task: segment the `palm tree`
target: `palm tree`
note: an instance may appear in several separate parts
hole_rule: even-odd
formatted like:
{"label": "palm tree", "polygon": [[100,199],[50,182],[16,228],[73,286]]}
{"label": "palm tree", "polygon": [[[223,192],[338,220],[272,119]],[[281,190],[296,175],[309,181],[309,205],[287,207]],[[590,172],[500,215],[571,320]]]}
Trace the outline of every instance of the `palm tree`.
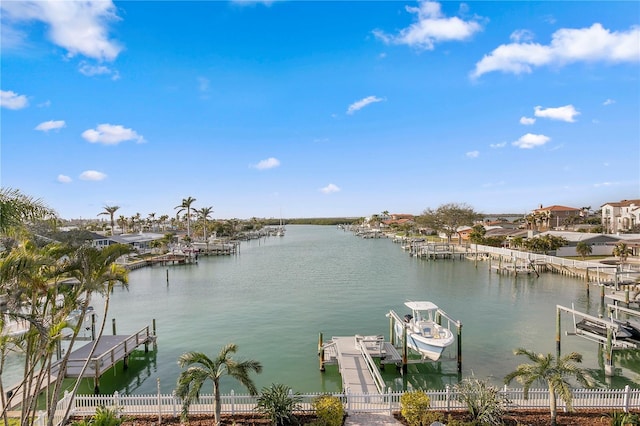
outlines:
{"label": "palm tree", "polygon": [[568,409],[572,411],[572,399],[571,386],[567,380],[566,376],[572,376],[580,383],[586,387],[591,387],[593,381],[590,375],[584,370],[574,364],[582,362],[582,354],[573,352],[563,357],[556,358],[551,354],[538,354],[523,348],[518,348],[513,354],[526,356],[532,362],[528,364],[521,364],[504,378],[504,383],[509,384],[513,379],[517,379],[523,385],[524,397],[528,398],[529,388],[536,382],[546,382],[549,390],[549,401],[552,426],[556,426],[557,411],[556,396],[558,395],[565,403]]}
{"label": "palm tree", "polygon": [[214,417],[216,425],[220,425],[221,406],[220,401],[220,379],[226,375],[238,380],[248,390],[251,395],[257,395],[257,388],[249,376],[251,370],[261,374],[262,366],[260,362],[253,360],[234,361],[230,356],[237,351],[237,344],[230,343],[223,348],[215,359],[211,359],[201,352],[188,352],[181,355],[178,359],[178,363],[182,368],[189,367],[179,375],[177,384],[176,395],[183,400],[181,419],[187,420],[189,408],[192,402],[198,399],[202,386],[206,380],[211,380],[213,384],[214,402]]}
{"label": "palm tree", "polygon": [[187,221],[187,237],[191,238],[190,237],[190,229],[191,209],[191,205],[197,200],[194,198],[189,196],[188,198],[184,199],[183,199],[181,204],[175,207],[175,209],[179,209],[177,213],[178,214],[185,210],[187,211],[186,215]]}
{"label": "palm tree", "polygon": [[612,254],[620,259],[620,263],[623,264],[625,263],[628,257],[631,253],[631,251],[627,245],[627,244],[623,242],[618,242],[620,243],[617,243],[613,250]]}
{"label": "palm tree", "polygon": [[125,216],[121,215],[118,218],[117,222],[120,227],[121,231],[121,235],[123,233],[125,233],[127,224],[127,219]]}
{"label": "palm tree", "polygon": [[0,233],[5,233],[14,226],[22,226],[28,222],[37,219],[43,219],[49,217],[55,218],[56,214],[54,210],[45,205],[40,199],[35,199],[22,193],[18,190],[9,188],[0,188]]}
{"label": "palm tree", "polygon": [[203,221],[203,234],[204,240],[206,243],[207,239],[207,221],[209,217],[213,211],[213,207],[209,206],[211,207],[204,207],[200,209],[194,209],[194,210]]}
{"label": "palm tree", "polygon": [[[81,313],[77,323],[82,324],[90,302],[92,293],[100,293],[104,298],[104,312],[99,332],[87,356],[79,376],[82,377],[88,366],[103,333],[106,322],[109,306],[110,296],[116,283],[120,283],[126,288],[128,284],[128,270],[123,266],[115,263],[118,258],[131,252],[133,247],[125,244],[114,244],[101,249],[85,245],[78,249],[69,263],[69,274],[78,280],[80,284],[78,288],[84,294],[77,299],[82,301]],[[81,380],[77,380],[71,392],[74,396],[77,390]],[[64,366],[71,351],[67,351],[61,365]],[[65,414],[66,419],[70,413],[70,405]],[[61,382],[64,375],[60,375],[57,380]],[[49,415],[52,420],[53,415]]]}
{"label": "palm tree", "polygon": [[576,250],[577,254],[581,256],[582,260],[584,260],[586,256],[590,255],[592,253],[592,249],[591,245],[583,241],[579,241],[576,246]]}
{"label": "palm tree", "polygon": [[120,207],[121,206],[105,206],[103,207],[104,211],[98,214],[98,216],[103,215],[109,215],[110,219],[111,229],[111,234],[114,235],[115,225],[114,217],[115,213]]}

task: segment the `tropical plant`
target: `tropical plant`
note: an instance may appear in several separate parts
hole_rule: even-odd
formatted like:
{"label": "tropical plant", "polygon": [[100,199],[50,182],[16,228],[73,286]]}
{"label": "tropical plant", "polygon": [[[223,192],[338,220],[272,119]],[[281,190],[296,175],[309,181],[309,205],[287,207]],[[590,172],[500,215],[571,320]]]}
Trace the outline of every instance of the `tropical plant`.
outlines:
{"label": "tropical plant", "polygon": [[610,420],[610,426],[631,426],[640,425],[640,418],[637,414],[617,411],[613,411],[607,416]]}
{"label": "tropical plant", "polygon": [[483,244],[486,231],[485,227],[481,224],[477,224],[472,227],[472,230],[469,236],[470,241],[475,244]]}
{"label": "tropical plant", "polygon": [[584,260],[586,256],[590,255],[592,253],[592,249],[591,245],[583,241],[581,241],[577,243],[576,248],[576,253],[581,256],[582,260]]}
{"label": "tropical plant", "polygon": [[402,394],[400,399],[401,411],[402,416],[410,426],[421,426],[429,424],[427,417],[428,411],[430,407],[430,399],[426,393],[422,391],[410,391]]}
{"label": "tropical plant", "polygon": [[299,393],[293,393],[287,386],[280,384],[272,384],[270,387],[262,389],[257,401],[256,410],[260,413],[267,416],[274,426],[284,426],[296,423],[295,412],[301,409],[302,398]]}
{"label": "tropical plant", "polygon": [[460,383],[455,385],[459,401],[465,404],[470,415],[473,421],[483,425],[501,425],[503,416],[507,407],[508,401],[500,392],[498,388],[490,385],[485,381],[472,377],[463,379]]}
{"label": "tropical plant", "polygon": [[196,200],[195,198],[191,197],[186,197],[188,198],[182,200],[181,204],[175,207],[175,209],[178,209],[177,213],[178,215],[182,212],[186,210],[187,230],[187,236],[190,237],[190,232],[191,210],[191,206]]}
{"label": "tropical plant", "polygon": [[116,426],[121,425],[124,421],[124,419],[120,417],[117,408],[111,409],[102,406],[96,408],[95,414],[89,419],[84,419],[80,421],[72,423],[73,426]]}
{"label": "tropical plant", "polygon": [[340,426],[344,423],[345,411],[343,404],[339,398],[333,395],[326,394],[328,395],[322,395],[315,398],[312,404],[318,419],[319,426]]}
{"label": "tropical plant", "polygon": [[592,387],[593,380],[588,372],[575,365],[582,362],[582,355],[573,351],[565,356],[556,358],[551,354],[543,355],[520,347],[514,351],[514,355],[522,355],[528,358],[531,362],[530,364],[521,364],[504,378],[505,384],[509,384],[513,379],[517,379],[523,385],[524,397],[528,399],[528,393],[531,385],[537,382],[545,382],[548,387],[551,419],[552,426],[556,426],[557,412],[557,399],[558,395],[565,403],[568,410],[572,411],[572,397],[571,386],[566,377],[573,377],[586,388]]}
{"label": "tropical plant", "polygon": [[114,216],[117,210],[120,209],[120,206],[105,206],[103,207],[104,211],[98,214],[98,216],[103,215],[109,215],[110,219],[111,229],[111,233],[113,236],[115,229],[115,223]]}
{"label": "tropical plant", "polygon": [[0,234],[6,234],[11,228],[23,226],[29,222],[36,220],[56,217],[55,211],[46,205],[42,200],[31,197],[22,193],[18,189],[4,188],[0,188]]}
{"label": "tropical plant", "polygon": [[204,207],[200,209],[196,209],[194,210],[198,215],[199,218],[203,220],[203,235],[204,241],[207,241],[207,221],[209,217],[213,211],[213,207],[209,206],[211,207]]}
{"label": "tropical plant", "polygon": [[182,399],[182,409],[181,416],[183,420],[187,420],[190,405],[199,398],[200,391],[205,381],[212,380],[214,398],[214,417],[216,425],[220,425],[221,405],[220,381],[223,376],[229,376],[239,381],[253,395],[257,395],[257,390],[250,376],[251,370],[259,374],[262,370],[262,365],[258,361],[250,360],[236,361],[230,356],[237,352],[237,345],[231,343],[223,347],[216,358],[211,359],[201,352],[188,352],[181,355],[178,359],[178,363],[181,368],[189,367],[181,373],[177,382],[176,395]]}
{"label": "tropical plant", "polygon": [[631,253],[631,249],[627,246],[627,244],[623,242],[618,242],[620,243],[617,243],[613,250],[612,254],[620,259],[620,263],[623,264],[625,263],[628,257]]}

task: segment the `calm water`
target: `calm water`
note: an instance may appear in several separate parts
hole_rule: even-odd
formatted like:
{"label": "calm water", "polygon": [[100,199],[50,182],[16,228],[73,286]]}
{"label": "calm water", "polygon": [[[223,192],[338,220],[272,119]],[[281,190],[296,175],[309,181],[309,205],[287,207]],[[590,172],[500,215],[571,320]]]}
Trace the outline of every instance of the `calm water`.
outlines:
{"label": "calm water", "polygon": [[[383,334],[389,338],[389,321],[384,315],[391,309],[404,315],[404,300],[431,300],[463,324],[463,376],[475,375],[501,385],[503,376],[525,360],[511,354],[517,346],[555,355],[556,304],[597,315],[600,308],[599,293],[593,290],[589,299],[582,281],[548,273],[540,276],[503,276],[489,272],[488,263],[456,260],[430,261],[412,258],[397,245],[386,239],[362,239],[334,227],[310,226],[288,226],[286,236],[243,242],[239,255],[226,257],[201,257],[197,265],[144,268],[131,273],[128,291],[119,287],[112,293],[106,333],[111,333],[111,319],[116,318],[118,334],[131,333],[157,320],[158,350],[134,358],[128,373],[106,374],[101,383],[101,392],[156,393],[158,377],[162,392],[172,392],[180,370],[175,360],[186,351],[200,351],[215,356],[223,345],[233,342],[240,346],[236,357],[259,360],[264,366],[263,374],[253,376],[258,388],[281,382],[300,392],[340,391],[340,378],[334,366],[322,374],[318,369],[317,349],[318,335],[321,331],[325,337],[361,334]],[[400,376],[391,368],[384,375],[388,385],[396,390],[409,387],[438,388],[459,381],[454,360],[419,367],[411,365],[408,375]],[[602,381],[602,368],[597,345],[577,337],[562,336],[562,352],[577,351],[585,356],[584,364]],[[616,387],[639,381],[639,362],[616,360],[618,376],[609,384]],[[236,381],[223,382],[224,391],[244,392]],[[572,329],[571,316],[562,314],[563,329]],[[98,313],[102,313],[102,301],[97,299],[92,303]],[[455,357],[455,345],[448,350]]]}

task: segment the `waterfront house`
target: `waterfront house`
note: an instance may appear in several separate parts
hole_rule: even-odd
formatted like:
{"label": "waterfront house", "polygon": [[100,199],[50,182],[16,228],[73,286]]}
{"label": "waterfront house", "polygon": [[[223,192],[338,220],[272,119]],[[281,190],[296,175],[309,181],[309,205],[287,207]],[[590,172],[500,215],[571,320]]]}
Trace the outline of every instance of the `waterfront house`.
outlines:
{"label": "waterfront house", "polygon": [[554,205],[546,207],[541,206],[532,212],[532,216],[540,223],[542,228],[548,230],[554,228],[559,228],[574,223],[579,218],[583,211],[582,209],[558,205]]}
{"label": "waterfront house", "polygon": [[631,200],[624,200],[617,202],[610,202],[606,203],[601,206],[602,221],[602,225],[605,233],[610,234],[614,234],[624,232],[633,232],[635,226],[640,225],[640,199],[635,199]]}
{"label": "waterfront house", "polygon": [[540,234],[540,236],[551,235],[558,237],[563,238],[567,241],[566,245],[557,249],[556,256],[561,257],[574,256],[578,256],[577,251],[577,247],[578,243],[583,242],[591,246],[592,251],[590,255],[601,256],[611,256],[615,246],[620,240],[620,239],[610,235],[565,231],[547,231]]}

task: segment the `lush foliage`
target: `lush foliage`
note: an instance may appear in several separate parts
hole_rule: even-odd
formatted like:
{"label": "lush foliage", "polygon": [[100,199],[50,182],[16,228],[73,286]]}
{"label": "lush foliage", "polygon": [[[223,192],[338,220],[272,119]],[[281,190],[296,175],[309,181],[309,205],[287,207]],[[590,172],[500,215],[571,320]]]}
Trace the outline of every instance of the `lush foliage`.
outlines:
{"label": "lush foliage", "polygon": [[295,411],[300,411],[302,398],[299,393],[293,393],[287,386],[280,384],[272,384],[270,387],[262,389],[261,393],[257,400],[256,410],[270,419],[273,425],[278,426],[283,426],[293,424],[296,422]]}
{"label": "lush foliage", "polygon": [[522,355],[528,358],[532,363],[519,365],[515,370],[507,375],[504,380],[505,384],[509,384],[514,378],[523,384],[524,397],[527,398],[530,387],[537,382],[546,382],[549,390],[550,409],[552,426],[556,424],[557,410],[556,399],[557,395],[564,401],[568,409],[572,411],[572,397],[571,386],[566,377],[574,377],[579,383],[588,388],[592,386],[592,378],[587,372],[575,365],[582,362],[582,355],[574,352],[556,359],[552,354],[538,354],[520,347],[514,351],[514,355]]}
{"label": "lush foliage", "polygon": [[263,367],[258,361],[250,360],[236,361],[230,356],[237,351],[237,345],[231,343],[222,348],[217,357],[213,359],[200,352],[188,352],[181,355],[177,361],[181,368],[188,367],[179,375],[176,391],[176,395],[182,399],[182,409],[181,416],[183,420],[187,420],[190,405],[199,398],[200,391],[204,383],[208,380],[212,381],[214,397],[214,415],[216,424],[220,424],[221,409],[220,380],[223,376],[229,376],[239,381],[253,395],[257,394],[257,390],[250,376],[250,372],[260,373]]}
{"label": "lush foliage", "polygon": [[610,426],[631,426],[640,425],[640,418],[637,414],[633,413],[629,413],[614,411],[608,415],[610,422]]}
{"label": "lush foliage", "polygon": [[576,251],[579,256],[584,260],[584,258],[592,253],[592,246],[587,243],[583,241],[581,241],[577,243],[576,247]]}
{"label": "lush foliage", "polygon": [[473,210],[473,208],[465,204],[450,203],[439,206],[436,210],[429,209],[425,210],[422,215],[416,218],[417,223],[430,228],[438,232],[443,232],[447,237],[450,242],[452,237],[456,233],[458,228],[465,225],[472,226],[475,221],[481,218],[481,215]]}
{"label": "lush foliage", "polygon": [[410,392],[406,392],[400,397],[401,410],[401,414],[410,426],[422,426],[429,425],[433,421],[429,417],[430,399],[426,393],[419,391],[412,391]]}
{"label": "lush foliage", "polygon": [[345,414],[345,410],[341,401],[338,397],[331,395],[321,395],[314,400],[313,404],[318,420],[319,426],[340,426],[343,422]]}
{"label": "lush foliage", "polygon": [[542,253],[546,254],[551,251],[556,250],[561,247],[565,246],[567,244],[567,240],[563,238],[552,235],[546,235],[542,236],[538,236],[524,240],[524,246],[527,250],[538,253]]}
{"label": "lush foliage", "polygon": [[123,420],[118,414],[117,409],[111,409],[103,407],[98,407],[94,416],[89,419],[82,420],[77,422],[74,422],[73,425],[78,426],[117,426],[122,424]]}
{"label": "lush foliage", "polygon": [[485,425],[498,425],[502,424],[502,416],[504,415],[508,401],[502,396],[497,388],[488,384],[487,382],[472,377],[464,379],[459,383],[455,387],[458,393],[458,397],[459,401],[465,404],[473,420]]}

